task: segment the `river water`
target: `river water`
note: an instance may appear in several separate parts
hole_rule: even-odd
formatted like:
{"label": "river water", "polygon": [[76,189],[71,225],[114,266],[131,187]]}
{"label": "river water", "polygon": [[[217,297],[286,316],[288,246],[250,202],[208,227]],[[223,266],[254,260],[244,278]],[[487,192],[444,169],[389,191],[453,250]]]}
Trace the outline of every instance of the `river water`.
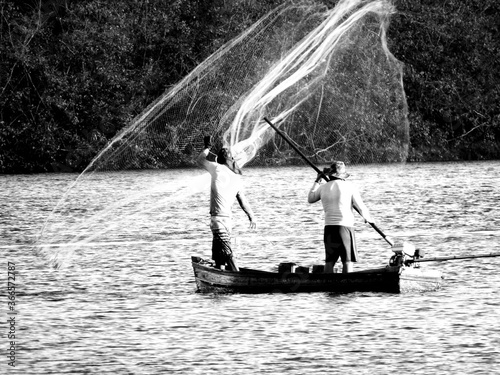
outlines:
{"label": "river water", "polygon": [[[49,266],[44,257],[35,255],[32,244],[40,234],[45,220],[76,174],[0,175],[0,250],[3,258],[2,321],[15,317],[15,367],[9,366],[7,326],[3,325],[0,372],[27,374],[62,374],[66,373],[105,374],[304,374],[308,373],[377,374],[485,374],[500,373],[500,257],[425,263],[424,267],[443,271],[444,286],[436,292],[396,295],[382,293],[223,295],[197,293],[190,261],[191,255],[210,256],[211,234],[208,227],[208,187],[196,181],[199,192],[172,189],[168,205],[158,203],[158,210],[130,210],[126,205],[117,209],[117,201],[146,187],[165,184],[174,180],[205,179],[201,170],[178,170],[100,174],[83,189],[72,195],[63,215],[50,219],[42,243],[57,242],[57,247],[47,247],[46,255],[65,249],[65,266],[59,269]],[[355,166],[349,169],[379,227],[391,237],[411,242],[431,257],[500,252],[500,161],[482,162]],[[323,263],[321,204],[308,205],[307,194],[316,174],[306,167],[246,168],[246,192],[258,219],[257,231],[249,231],[246,216],[235,206],[234,249],[239,266],[272,270],[283,260],[305,265]],[[358,220],[357,238],[361,259],[356,269],[386,265],[392,250],[371,227]],[[8,262],[15,267],[15,309],[9,313],[7,289]],[[82,225],[80,218],[97,216],[92,225]],[[116,208],[112,215],[102,215],[110,207]]]}

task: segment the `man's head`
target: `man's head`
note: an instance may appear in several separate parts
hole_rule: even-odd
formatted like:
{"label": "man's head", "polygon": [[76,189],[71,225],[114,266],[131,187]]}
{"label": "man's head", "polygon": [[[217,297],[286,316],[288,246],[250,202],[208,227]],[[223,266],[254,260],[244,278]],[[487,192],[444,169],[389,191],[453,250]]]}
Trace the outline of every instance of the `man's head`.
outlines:
{"label": "man's head", "polygon": [[332,178],[341,179],[345,179],[349,177],[349,174],[346,173],[346,170],[344,162],[340,161],[335,161],[331,164],[330,168],[325,169],[325,174]]}
{"label": "man's head", "polygon": [[232,156],[231,152],[228,148],[222,147],[224,148],[221,148],[217,155],[217,163],[224,165],[225,165],[236,174],[242,174],[241,170]]}
{"label": "man's head", "polygon": [[222,148],[221,148],[217,154],[217,161],[219,164],[223,164],[225,165],[227,160],[231,160],[232,159],[232,155],[229,149],[224,147]]}

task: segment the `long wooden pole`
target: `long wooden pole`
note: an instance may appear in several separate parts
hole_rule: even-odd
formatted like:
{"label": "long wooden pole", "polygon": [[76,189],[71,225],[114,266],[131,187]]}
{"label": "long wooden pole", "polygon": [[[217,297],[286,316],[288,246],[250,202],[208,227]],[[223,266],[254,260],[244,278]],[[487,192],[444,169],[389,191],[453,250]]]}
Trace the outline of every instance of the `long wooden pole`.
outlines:
{"label": "long wooden pole", "polygon": [[488,254],[469,255],[467,256],[450,256],[444,257],[424,258],[414,259],[409,262],[421,262],[442,261],[454,260],[467,259],[483,258],[488,257],[499,257],[500,253],[490,253]]}
{"label": "long wooden pole", "polygon": [[[270,121],[264,116],[264,120],[269,124],[269,126],[273,129],[307,162],[311,167],[327,181],[328,181],[328,177],[313,163],[300,151],[286,135],[282,132]],[[389,245],[393,246],[393,244],[381,230],[377,227],[375,223],[369,223],[375,231],[376,230]],[[360,214],[359,210],[355,207],[353,208]]]}
{"label": "long wooden pole", "polygon": [[328,181],[328,177],[313,163],[298,149],[288,137],[287,135],[286,135],[282,132],[270,121],[265,117],[264,118],[264,119],[269,125],[272,128],[302,157],[317,173],[322,175],[325,180]]}

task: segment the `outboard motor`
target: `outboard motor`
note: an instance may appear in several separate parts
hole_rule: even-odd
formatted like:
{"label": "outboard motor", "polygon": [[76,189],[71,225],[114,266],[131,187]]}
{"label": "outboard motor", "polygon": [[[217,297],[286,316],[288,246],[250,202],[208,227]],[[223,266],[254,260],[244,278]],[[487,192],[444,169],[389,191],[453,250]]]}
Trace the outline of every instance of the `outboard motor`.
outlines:
{"label": "outboard motor", "polygon": [[420,262],[416,262],[416,260],[424,257],[424,251],[420,249],[415,249],[414,254],[411,258],[412,259],[407,259],[404,261],[406,266],[413,265],[414,268],[419,268],[420,266]]}
{"label": "outboard motor", "polygon": [[407,265],[408,256],[413,258],[416,253],[415,246],[409,242],[401,241],[397,241],[393,244],[392,248],[394,255],[390,258],[389,263],[390,266],[398,266]]}
{"label": "outboard motor", "polygon": [[414,259],[416,259],[423,258],[425,254],[424,255],[424,250],[420,249],[416,249],[414,253]]}

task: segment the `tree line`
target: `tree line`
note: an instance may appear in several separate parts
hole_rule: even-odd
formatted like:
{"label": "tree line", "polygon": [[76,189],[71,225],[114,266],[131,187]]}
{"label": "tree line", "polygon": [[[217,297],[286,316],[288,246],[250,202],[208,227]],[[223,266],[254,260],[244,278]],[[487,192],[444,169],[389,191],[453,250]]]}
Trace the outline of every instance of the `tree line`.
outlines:
{"label": "tree line", "polygon": [[[99,150],[122,128],[169,87],[180,80],[213,52],[247,28],[284,0],[80,0],[2,0],[0,7],[0,173],[33,173],[66,170],[81,171]],[[395,0],[398,13],[393,16],[388,35],[389,48],[404,65],[403,79],[408,103],[411,140],[410,161],[495,159],[500,157],[500,7],[497,0],[451,0],[439,2],[428,0]],[[337,1],[323,0],[326,5],[333,6]]]}

